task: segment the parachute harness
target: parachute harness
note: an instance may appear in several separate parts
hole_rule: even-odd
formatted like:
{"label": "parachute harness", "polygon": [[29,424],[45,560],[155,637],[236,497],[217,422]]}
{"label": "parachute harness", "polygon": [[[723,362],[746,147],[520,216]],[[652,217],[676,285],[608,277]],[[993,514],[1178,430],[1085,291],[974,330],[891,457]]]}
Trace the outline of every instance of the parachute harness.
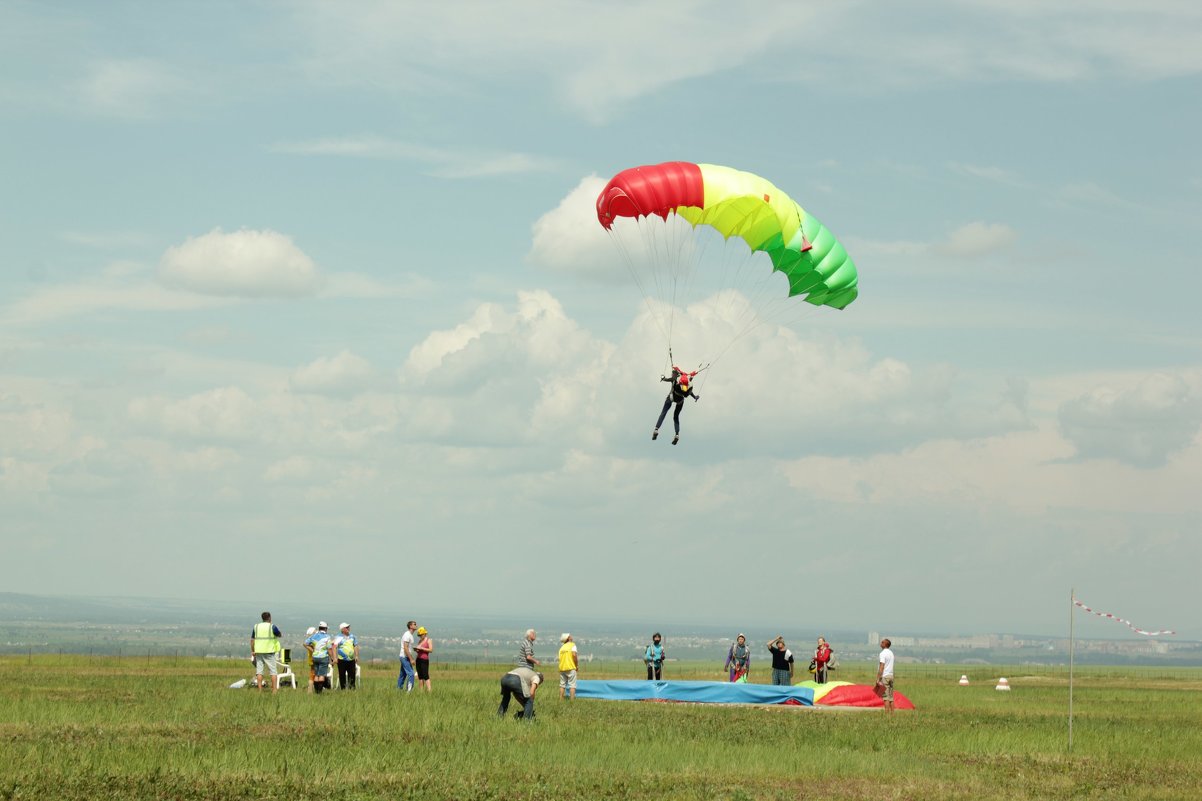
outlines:
{"label": "parachute harness", "polygon": [[[673,371],[677,374],[677,379],[684,378],[686,384],[693,384],[692,379],[701,373],[707,371],[712,364],[707,363],[703,365],[699,365],[697,369],[692,371],[687,371],[676,365],[670,345],[668,350],[669,356],[668,362],[671,366]],[[705,379],[703,376],[699,388],[704,384]]]}

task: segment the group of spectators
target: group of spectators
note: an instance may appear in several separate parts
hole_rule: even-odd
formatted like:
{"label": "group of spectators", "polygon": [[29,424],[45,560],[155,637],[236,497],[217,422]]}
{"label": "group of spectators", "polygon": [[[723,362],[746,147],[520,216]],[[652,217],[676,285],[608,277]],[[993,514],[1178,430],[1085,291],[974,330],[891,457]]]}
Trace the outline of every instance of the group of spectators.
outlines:
{"label": "group of spectators", "polygon": [[[340,623],[338,635],[330,636],[326,622],[322,621],[316,627],[309,627],[304,641],[309,669],[309,690],[316,693],[332,687],[333,676],[337,674],[341,690],[355,688],[358,673],[359,648],[357,636],[350,632],[350,623]],[[255,670],[254,685],[261,690],[266,687],[265,676],[269,675],[272,692],[278,692],[280,671],[284,666],[281,630],[272,621],[271,613],[264,610],[261,614],[261,621],[253,627],[250,641],[251,655]]]}
{"label": "group of spectators", "polygon": [[[772,659],[772,685],[788,686],[793,683],[795,658],[791,650],[787,648],[782,634],[766,643]],[[751,650],[746,641],[746,636],[740,632],[730,647],[724,667],[728,672],[728,679],[731,683],[748,681],[751,662]],[[833,649],[821,635],[817,640],[817,644],[808,669],[813,674],[815,683],[823,684],[827,682],[830,669],[834,669]]]}
{"label": "group of spectators", "polygon": [[[308,654],[310,691],[319,693],[332,687],[333,675],[338,675],[339,689],[355,689],[358,677],[359,643],[348,622],[340,623],[339,634],[330,636],[325,620],[308,630],[304,645]],[[544,679],[543,673],[534,669],[542,664],[535,654],[536,630],[528,629],[519,644],[515,668],[502,676],[500,683],[501,699],[497,715],[504,718],[513,699],[522,707],[514,717],[528,721],[534,718],[534,698]],[[410,619],[401,638],[400,665],[397,687],[411,693],[416,679],[427,692],[431,691],[429,660],[434,647],[427,629]],[[259,623],[252,628],[251,651],[255,667],[255,685],[262,691],[264,674],[270,674],[272,691],[277,692],[282,633],[273,623],[269,612],[263,612]],[[561,634],[558,661],[560,698],[575,699],[579,658],[576,644],[571,633]],[[771,684],[792,686],[795,659],[781,634],[766,643],[772,659]],[[739,633],[729,649],[725,665],[730,682],[747,682],[750,670],[751,652],[744,634]],[[882,639],[875,687],[890,712],[893,708],[893,673],[894,657],[889,638]],[[827,683],[829,671],[835,667],[833,650],[824,637],[819,636],[809,667],[817,684]],[[657,631],[643,652],[648,680],[662,680],[662,670],[666,655],[662,635]]]}
{"label": "group of spectators", "polygon": [[[339,689],[355,689],[358,683],[360,652],[359,641],[348,622],[340,623],[337,635],[330,635],[326,621],[308,629],[303,644],[306,650],[309,673],[308,691],[319,694],[332,686],[336,675]],[[429,660],[434,647],[427,629],[410,620],[402,637],[399,657],[401,670],[397,682],[398,689],[412,690],[416,679],[427,692],[431,691]],[[255,668],[254,686],[262,690],[266,685],[263,677],[270,674],[272,692],[278,691],[280,670],[283,665],[282,632],[273,624],[270,612],[263,612],[259,623],[252,628],[251,653]]]}
{"label": "group of spectators", "polygon": [[339,689],[356,689],[360,654],[357,636],[351,632],[350,623],[344,622],[339,625],[338,634],[330,636],[326,621],[320,621],[316,627],[309,627],[304,642],[309,670],[309,691],[320,694],[323,690],[332,688],[333,676],[337,675]]}
{"label": "group of spectators", "polygon": [[[537,637],[535,629],[528,629],[523,639],[519,642],[515,668],[502,676],[500,682],[501,701],[497,713],[498,717],[505,717],[513,699],[522,707],[515,714],[516,719],[530,721],[534,718],[534,699],[539,686],[544,682],[544,674],[534,669],[542,664],[535,656],[534,647]],[[572,700],[576,695],[576,685],[579,662],[578,648],[570,632],[561,634],[558,661],[560,697]]]}

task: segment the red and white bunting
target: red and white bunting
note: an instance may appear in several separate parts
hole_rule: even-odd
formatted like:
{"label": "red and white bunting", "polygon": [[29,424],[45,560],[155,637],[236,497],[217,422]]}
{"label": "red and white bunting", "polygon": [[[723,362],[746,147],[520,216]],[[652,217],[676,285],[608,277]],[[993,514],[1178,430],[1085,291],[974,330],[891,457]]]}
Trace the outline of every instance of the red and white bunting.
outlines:
{"label": "red and white bunting", "polygon": [[1138,634],[1148,636],[1175,635],[1175,631],[1170,630],[1148,631],[1138,628],[1134,624],[1127,620],[1112,614],[1095,610],[1087,606],[1078,600],[1074,598],[1073,603],[1077,606],[1088,612],[1097,616],[1113,620],[1122,623]]}

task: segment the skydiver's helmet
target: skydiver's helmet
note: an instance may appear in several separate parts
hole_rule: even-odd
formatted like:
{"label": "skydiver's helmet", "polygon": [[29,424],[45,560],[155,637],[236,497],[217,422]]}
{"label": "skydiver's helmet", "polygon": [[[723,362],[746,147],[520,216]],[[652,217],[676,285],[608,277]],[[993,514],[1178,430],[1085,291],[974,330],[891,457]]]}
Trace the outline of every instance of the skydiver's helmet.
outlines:
{"label": "skydiver's helmet", "polygon": [[687,376],[681,376],[679,383],[680,387],[682,391],[687,393],[689,390],[689,380]]}

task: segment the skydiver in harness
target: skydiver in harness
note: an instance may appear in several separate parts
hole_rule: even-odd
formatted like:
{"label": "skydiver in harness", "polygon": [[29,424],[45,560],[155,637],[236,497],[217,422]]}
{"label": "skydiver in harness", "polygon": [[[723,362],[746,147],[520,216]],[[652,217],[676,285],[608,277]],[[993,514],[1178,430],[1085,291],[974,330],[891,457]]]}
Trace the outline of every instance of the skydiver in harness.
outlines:
{"label": "skydiver in harness", "polygon": [[675,434],[671,444],[675,445],[679,441],[680,429],[680,415],[685,397],[692,397],[696,402],[700,397],[693,392],[691,380],[699,371],[687,372],[678,367],[673,365],[671,378],[661,375],[661,381],[671,383],[671,389],[666,398],[651,438],[657,440],[660,428],[670,407],[675,403],[675,411],[673,417]]}

